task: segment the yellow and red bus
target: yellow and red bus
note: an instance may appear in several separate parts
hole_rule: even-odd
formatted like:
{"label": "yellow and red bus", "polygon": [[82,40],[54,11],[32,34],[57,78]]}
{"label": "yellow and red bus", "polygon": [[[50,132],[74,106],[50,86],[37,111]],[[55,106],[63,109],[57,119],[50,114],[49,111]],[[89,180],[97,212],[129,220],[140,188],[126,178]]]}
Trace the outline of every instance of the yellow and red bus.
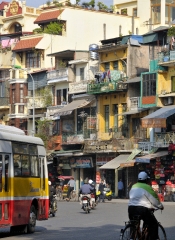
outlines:
{"label": "yellow and red bus", "polygon": [[25,135],[24,131],[14,127],[2,125],[0,125],[0,228],[9,227],[11,232],[20,231],[31,233],[35,232],[36,220],[44,220],[48,219],[49,207],[48,171],[47,170],[46,153],[43,142],[40,138]]}

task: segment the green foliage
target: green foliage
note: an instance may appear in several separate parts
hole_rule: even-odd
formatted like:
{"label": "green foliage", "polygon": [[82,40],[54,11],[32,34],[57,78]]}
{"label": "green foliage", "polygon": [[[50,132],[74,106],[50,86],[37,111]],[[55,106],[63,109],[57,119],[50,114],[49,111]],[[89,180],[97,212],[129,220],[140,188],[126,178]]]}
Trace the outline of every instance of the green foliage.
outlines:
{"label": "green foliage", "polygon": [[57,0],[53,0],[53,4],[57,4],[59,2]]}
{"label": "green foliage", "polygon": [[54,34],[54,35],[58,34],[62,31],[63,25],[63,24],[55,22],[50,22],[44,30],[43,32],[46,33],[50,34]]}
{"label": "green foliage", "polygon": [[90,7],[89,6],[89,3],[87,2],[83,2],[82,5],[83,6],[86,8]]}
{"label": "green foliage", "polygon": [[39,94],[42,98],[43,107],[45,108],[51,105],[52,105],[52,95],[51,91],[49,87],[46,87],[42,89],[39,91]]}
{"label": "green foliage", "polygon": [[50,6],[52,4],[50,3],[52,2],[48,1],[46,2],[47,6]]}
{"label": "green foliage", "polygon": [[79,4],[81,0],[76,0],[76,5],[80,5]]}
{"label": "green foliage", "polygon": [[103,4],[105,3],[99,2],[98,1],[97,5],[99,8],[99,10],[106,10],[107,12],[108,8],[107,5]]}
{"label": "green foliage", "polygon": [[90,5],[93,9],[95,6],[95,0],[91,0],[89,3],[89,7]]}
{"label": "green foliage", "polygon": [[33,31],[34,34],[43,33],[43,29],[41,28],[35,28]]}
{"label": "green foliage", "polygon": [[52,120],[45,119],[43,120],[38,120],[37,123],[38,133],[34,135],[37,137],[41,138],[43,141],[46,148],[47,148],[48,144],[48,143],[50,140],[51,139],[50,132],[52,124]]}
{"label": "green foliage", "polygon": [[167,36],[175,36],[175,27],[173,26],[169,28],[167,34]]}

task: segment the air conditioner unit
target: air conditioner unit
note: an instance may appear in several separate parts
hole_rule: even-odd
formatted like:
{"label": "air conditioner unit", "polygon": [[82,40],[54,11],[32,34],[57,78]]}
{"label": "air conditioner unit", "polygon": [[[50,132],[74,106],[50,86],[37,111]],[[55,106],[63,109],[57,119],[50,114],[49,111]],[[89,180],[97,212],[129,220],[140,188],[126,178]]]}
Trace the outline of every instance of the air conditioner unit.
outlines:
{"label": "air conditioner unit", "polygon": [[172,105],[173,103],[173,97],[166,97],[168,98],[164,98],[164,103],[165,107],[167,105]]}

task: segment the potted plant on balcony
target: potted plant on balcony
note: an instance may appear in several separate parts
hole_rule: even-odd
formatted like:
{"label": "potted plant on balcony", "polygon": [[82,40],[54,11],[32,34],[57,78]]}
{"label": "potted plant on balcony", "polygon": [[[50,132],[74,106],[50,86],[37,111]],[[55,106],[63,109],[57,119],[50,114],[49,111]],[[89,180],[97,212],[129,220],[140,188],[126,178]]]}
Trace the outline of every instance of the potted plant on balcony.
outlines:
{"label": "potted plant on balcony", "polygon": [[170,49],[170,50],[174,50],[174,43],[175,31],[175,27],[173,26],[169,28],[167,32],[167,36],[169,37]]}

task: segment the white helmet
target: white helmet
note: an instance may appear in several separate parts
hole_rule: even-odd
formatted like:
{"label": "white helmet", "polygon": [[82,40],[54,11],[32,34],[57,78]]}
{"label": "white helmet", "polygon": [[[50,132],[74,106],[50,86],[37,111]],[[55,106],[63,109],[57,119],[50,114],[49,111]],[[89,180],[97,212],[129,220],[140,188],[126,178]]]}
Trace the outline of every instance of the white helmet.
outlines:
{"label": "white helmet", "polygon": [[145,180],[150,178],[146,172],[143,171],[139,173],[138,176],[138,180]]}
{"label": "white helmet", "polygon": [[51,185],[51,181],[48,181],[48,184]]}
{"label": "white helmet", "polygon": [[91,179],[87,182],[90,184],[94,183],[93,182]]}

